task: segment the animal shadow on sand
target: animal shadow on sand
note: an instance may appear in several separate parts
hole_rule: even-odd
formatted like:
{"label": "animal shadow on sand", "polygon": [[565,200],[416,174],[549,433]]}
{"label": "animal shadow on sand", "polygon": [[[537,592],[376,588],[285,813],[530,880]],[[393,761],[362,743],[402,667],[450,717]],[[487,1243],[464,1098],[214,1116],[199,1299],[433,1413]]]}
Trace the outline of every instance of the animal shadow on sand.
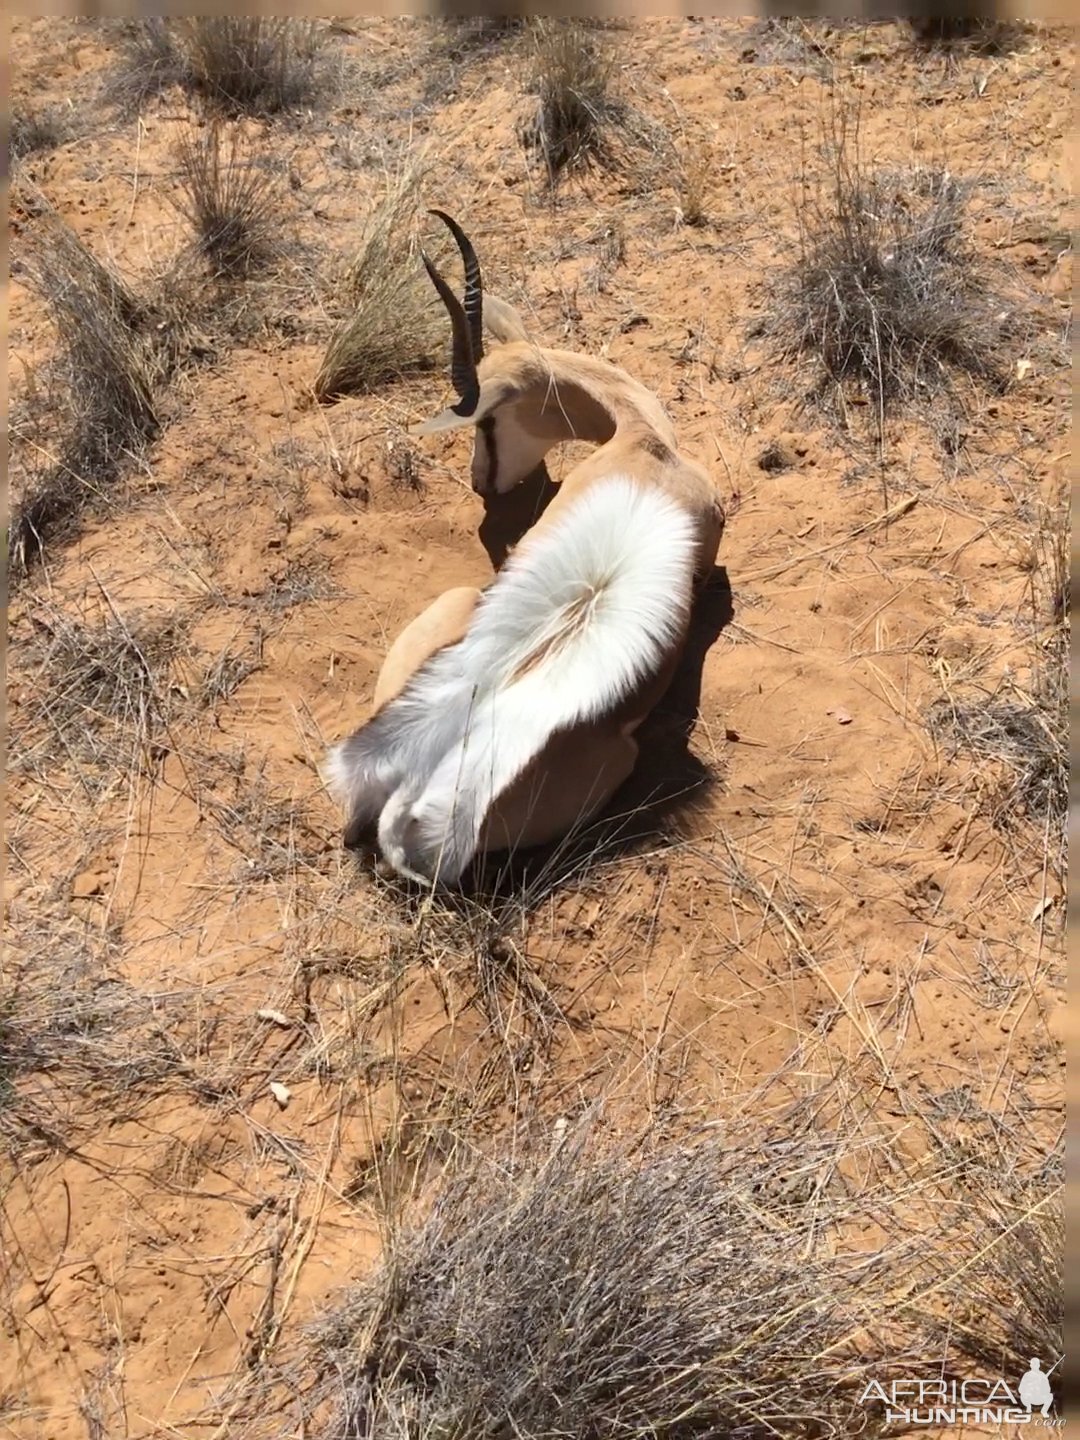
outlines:
{"label": "animal shadow on sand", "polygon": [[463,877],[461,893],[472,898],[515,899],[536,903],[563,885],[583,879],[595,867],[621,856],[654,847],[677,832],[679,816],[700,808],[718,781],[718,774],[690,751],[689,744],[699,713],[704,663],[712,646],[733,617],[732,591],[726,569],[716,566],[696,599],[686,646],[674,677],[663,697],[636,732],[640,755],[633,772],[597,817],[562,841],[520,852],[480,855]]}
{"label": "animal shadow on sand", "polygon": [[559,490],[559,486],[551,481],[546,465],[542,463],[508,493],[485,497],[484,516],[479,527],[478,534],[494,570],[498,571],[512,549],[540,517]]}

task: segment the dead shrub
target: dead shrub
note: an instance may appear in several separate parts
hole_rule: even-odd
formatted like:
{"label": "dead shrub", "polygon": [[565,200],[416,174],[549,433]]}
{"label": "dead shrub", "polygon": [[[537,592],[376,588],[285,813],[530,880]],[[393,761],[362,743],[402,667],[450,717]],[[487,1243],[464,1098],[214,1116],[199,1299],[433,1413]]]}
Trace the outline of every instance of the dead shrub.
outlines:
{"label": "dead shrub", "polygon": [[443,340],[443,327],[432,289],[421,265],[416,230],[424,170],[414,161],[387,179],[384,196],[371,213],[357,254],[341,278],[341,289],[351,308],[334,331],[314,382],[315,397],[324,402],[346,394],[367,392],[410,371],[429,368]]}
{"label": "dead shrub", "polygon": [[31,632],[20,649],[21,678],[12,704],[10,761],[13,771],[45,775],[64,765],[72,765],[81,776],[88,769],[126,773],[150,758],[151,743],[166,727],[178,696],[169,685],[168,669],[185,641],[184,628],[176,620],[163,623],[111,614],[92,623],[69,615],[51,602],[38,600],[26,618]]}
{"label": "dead shrub", "polygon": [[324,29],[313,21],[287,18],[208,16],[167,19],[153,18],[128,22],[125,27],[126,59],[112,83],[113,95],[123,104],[138,106],[151,96],[175,84],[201,97],[207,104],[228,114],[271,115],[310,103],[332,86],[332,73],[326,62]]}
{"label": "dead shrub", "polygon": [[596,164],[611,164],[613,155],[609,131],[625,118],[625,105],[610,93],[616,60],[615,52],[597,29],[577,20],[536,19],[530,27],[533,49],[528,87],[538,96],[536,114],[522,132],[526,143],[541,155],[551,184],[564,173]]}
{"label": "dead shrub", "polygon": [[49,152],[73,138],[75,128],[68,109],[60,107],[47,107],[42,109],[16,108],[11,111],[9,122],[9,140],[8,144],[10,159],[15,162],[22,160],[31,155]]}
{"label": "dead shrub", "polygon": [[162,1088],[190,1068],[178,1038],[168,1032],[163,1021],[175,1002],[169,994],[140,992],[123,979],[113,965],[110,943],[72,917],[35,906],[33,914],[15,906],[8,927],[7,955],[0,976],[0,1139],[12,1155],[34,1144],[62,1148],[94,1122],[103,1101],[114,1105],[119,1095],[133,1109],[140,1096]]}
{"label": "dead shrub", "polygon": [[1018,1378],[1035,1354],[1060,1371],[1063,1305],[1061,1177],[1021,1175],[998,1130],[993,1156],[931,1134],[944,1165],[913,1182],[904,1145],[872,1125],[853,1129],[846,1106],[835,1114],[823,1093],[809,1107],[792,1096],[777,1106],[776,1075],[754,1097],[760,1108],[676,1142],[650,1126],[631,1140],[614,1140],[599,1111],[522,1136],[496,1154],[461,1146],[446,1160],[436,1198],[411,1225],[395,1209],[381,1265],[363,1283],[344,1293],[314,1333],[314,1353],[297,1357],[296,1376],[317,1378],[305,1391],[305,1423],[324,1440],[378,1440],[459,1435],[541,1440],[584,1435],[595,1440],[691,1440],[695,1437],[829,1437],[884,1434],[884,1408],[866,1389],[915,1373],[952,1382],[975,1374]]}
{"label": "dead shrub", "polygon": [[1011,374],[1005,347],[1014,313],[964,234],[966,191],[948,172],[925,172],[912,177],[867,173],[859,152],[858,119],[842,111],[833,117],[828,174],[814,187],[804,180],[799,206],[799,258],[775,288],[768,325],[784,358],[816,366],[815,394],[841,404],[850,390],[869,402],[879,430],[885,414],[897,404],[924,402],[950,389],[960,373],[1000,391]]}
{"label": "dead shrub", "polygon": [[543,1158],[478,1161],[445,1187],[419,1228],[399,1233],[380,1271],[346,1298],[321,1335],[324,1401],[334,1405],[324,1438],[510,1434],[522,1440],[574,1435],[601,1440],[674,1440],[737,1434],[840,1436],[866,1421],[857,1400],[883,1345],[877,1330],[867,1339],[868,1313],[886,1308],[886,1274],[876,1257],[836,1246],[836,1223],[853,1212],[838,1189],[835,1143],[808,1134],[782,1145],[763,1139],[748,1149],[711,1139],[683,1148],[604,1146],[586,1121]]}
{"label": "dead shrub", "polygon": [[964,53],[983,55],[999,55],[1009,53],[1021,47],[1027,39],[1029,28],[1023,22],[987,16],[952,15],[948,16],[909,16],[908,23],[915,41],[924,51],[940,50],[951,56]]}
{"label": "dead shrub", "polygon": [[13,503],[9,539],[9,561],[17,572],[24,572],[50,535],[63,530],[82,507],[126,463],[138,456],[160,427],[154,389],[167,370],[171,330],[135,294],[111,267],[100,261],[54,213],[44,217],[22,268],[27,280],[48,305],[61,347],[56,402],[62,393],[62,412],[70,417],[67,431],[47,468],[38,468]]}
{"label": "dead shrub", "polygon": [[215,120],[201,130],[192,130],[183,136],[176,147],[181,192],[174,202],[193,228],[198,249],[217,276],[242,277],[270,261],[279,248],[282,223],[281,202],[271,173],[259,162],[255,143],[234,130],[226,132]]}

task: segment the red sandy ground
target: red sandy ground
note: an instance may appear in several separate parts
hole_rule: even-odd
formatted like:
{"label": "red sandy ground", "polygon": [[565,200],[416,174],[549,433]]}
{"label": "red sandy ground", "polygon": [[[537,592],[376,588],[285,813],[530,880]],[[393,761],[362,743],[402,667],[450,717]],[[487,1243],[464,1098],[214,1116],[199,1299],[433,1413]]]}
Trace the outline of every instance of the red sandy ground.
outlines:
{"label": "red sandy ground", "polygon": [[[954,465],[915,419],[889,425],[884,472],[872,446],[797,404],[800,386],[751,333],[794,227],[793,198],[804,150],[812,168],[832,89],[813,57],[753,55],[753,22],[637,22],[623,35],[622,87],[688,145],[704,137],[716,147],[704,228],[676,224],[677,191],[596,172],[549,203],[514,131],[527,104],[510,50],[462,69],[455,88],[413,121],[413,143],[430,146],[429,199],[461,217],[477,242],[489,286],[522,304],[538,337],[618,361],[662,396],[687,451],[709,466],[730,510],[721,552],[735,611],[706,651],[691,751],[716,781],[656,842],[548,895],[518,924],[508,945],[573,1024],[538,1022],[513,986],[485,1013],[461,935],[409,911],[340,849],[340,823],[315,774],[324,745],[361,721],[389,638],[441,589],[491,576],[467,479],[468,437],[419,442],[412,453],[422,492],[394,480],[403,429],[441,403],[441,373],[319,409],[305,398],[326,341],[314,293],[294,343],[273,333],[183,377],[168,425],[118,503],[59,551],[11,604],[13,724],[18,724],[20,652],[39,595],[84,618],[105,613],[188,620],[192,648],[170,679],[188,690],[222,652],[257,658],[255,671],[210,711],[181,706],[156,761],[90,800],[63,764],[49,786],[18,775],[10,782],[8,916],[14,943],[38,913],[60,913],[136,988],[188,996],[185,1062],[227,1098],[209,1101],[182,1083],[142,1107],[106,1094],[65,1100],[94,1108],[70,1154],[40,1141],[5,1172],[7,1434],[43,1439],[215,1434],[221,1390],[252,1349],[287,1339],[380,1250],[371,1162],[392,1126],[436,1136],[488,1131],[523,1111],[570,1116],[605,1089],[631,1086],[645,1114],[715,1115],[803,1047],[796,1085],[840,1073],[853,1108],[904,1119],[969,1085],[978,1111],[1004,1115],[1036,1156],[1049,1145],[1060,1098],[1062,892],[1039,835],[991,826],[982,799],[991,779],[929,738],[926,708],[946,690],[1028,681],[1047,599],[1033,565],[1038,509],[1060,495],[1068,452],[1063,373],[1038,362],[1004,399],[970,391],[967,447]],[[1070,261],[1052,246],[1068,197],[1063,125],[1070,110],[1070,42],[1044,31],[1013,56],[925,57],[893,25],[831,37],[836,93],[860,102],[868,163],[935,166],[993,182],[973,202],[976,248],[1011,265],[1052,305],[1068,305]],[[76,233],[135,279],[155,273],[186,236],[174,209],[172,145],[189,107],[174,91],[122,122],[93,98],[119,47],[111,34],[73,21],[17,21],[13,40],[15,98],[92,107],[91,133],[26,166]],[[396,81],[266,129],[265,147],[295,175],[292,221],[320,252],[347,254],[383,178],[364,153],[406,141],[425,34],[417,23],[382,21],[345,26],[332,39],[360,66],[401,67]],[[16,280],[11,286],[12,357],[38,364],[54,343],[41,303]],[[625,256],[594,283],[604,233],[623,232]],[[774,440],[790,446],[790,469],[768,474],[756,461]],[[287,580],[318,580],[291,606],[274,600]],[[268,1005],[287,1015],[288,1030],[255,1018]],[[270,1096],[271,1078],[293,1092],[285,1111]],[[343,165],[343,135],[361,158]]]}

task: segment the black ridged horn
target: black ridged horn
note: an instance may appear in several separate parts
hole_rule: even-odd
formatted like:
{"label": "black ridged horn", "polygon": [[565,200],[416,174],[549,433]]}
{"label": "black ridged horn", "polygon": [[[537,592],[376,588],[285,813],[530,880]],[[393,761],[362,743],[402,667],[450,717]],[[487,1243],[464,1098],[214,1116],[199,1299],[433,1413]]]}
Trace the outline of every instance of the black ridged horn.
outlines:
{"label": "black ridged horn", "polygon": [[461,303],[427,255],[421,250],[421,255],[425,268],[446,308],[451,322],[452,340],[451,379],[460,398],[458,404],[450,407],[455,414],[466,418],[474,413],[479,402],[479,382],[473,354],[468,320]]}
{"label": "black ridged horn", "polygon": [[469,324],[469,341],[472,347],[472,363],[479,364],[484,357],[484,284],[480,272],[480,263],[468,237],[452,216],[446,215],[445,210],[429,210],[428,215],[438,215],[456,241],[465,269],[465,316]]}
{"label": "black ridged horn", "polygon": [[458,247],[464,265],[465,288],[463,297],[465,314],[469,323],[469,331],[473,361],[476,365],[483,357],[483,287],[480,266],[472,243],[454,219],[441,210],[431,209],[430,213],[440,218],[450,231]]}
{"label": "black ridged horn", "polygon": [[451,407],[452,411],[463,418],[472,415],[479,402],[479,384],[476,367],[483,355],[483,290],[480,266],[472,244],[455,220],[443,211],[433,208],[430,213],[441,219],[453,236],[462,257],[465,278],[464,303],[459,302],[447,283],[427,255],[421,252],[424,265],[448,312],[452,326],[453,342],[451,371],[453,383],[460,397],[459,403]]}

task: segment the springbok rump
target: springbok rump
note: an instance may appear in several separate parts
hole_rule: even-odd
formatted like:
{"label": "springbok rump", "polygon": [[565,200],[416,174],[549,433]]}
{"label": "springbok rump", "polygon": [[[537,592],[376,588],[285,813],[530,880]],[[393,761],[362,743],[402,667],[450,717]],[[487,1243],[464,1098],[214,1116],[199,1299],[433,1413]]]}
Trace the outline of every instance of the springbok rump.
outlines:
{"label": "springbok rump", "polygon": [[397,872],[425,882],[456,883],[477,854],[547,843],[593,817],[632,771],[639,751],[633,734],[666,690],[685,645],[695,584],[711,573],[724,523],[718,496],[705,471],[677,454],[673,429],[657,398],[613,364],[533,345],[514,307],[489,296],[487,325],[500,343],[483,356],[484,296],[474,247],[452,219],[436,211],[449,227],[460,248],[467,278],[463,305],[426,256],[425,264],[450,316],[453,335],[452,377],[460,402],[417,430],[418,434],[476,425],[472,475],[480,494],[504,493],[532,472],[554,445],[569,439],[591,440],[599,447],[564,479],[558,493],[486,590],[460,589],[445,593],[398,637],[379,676],[372,719],[329,752],[324,771],[328,787],[347,813],[346,844],[376,824],[380,852]]}

